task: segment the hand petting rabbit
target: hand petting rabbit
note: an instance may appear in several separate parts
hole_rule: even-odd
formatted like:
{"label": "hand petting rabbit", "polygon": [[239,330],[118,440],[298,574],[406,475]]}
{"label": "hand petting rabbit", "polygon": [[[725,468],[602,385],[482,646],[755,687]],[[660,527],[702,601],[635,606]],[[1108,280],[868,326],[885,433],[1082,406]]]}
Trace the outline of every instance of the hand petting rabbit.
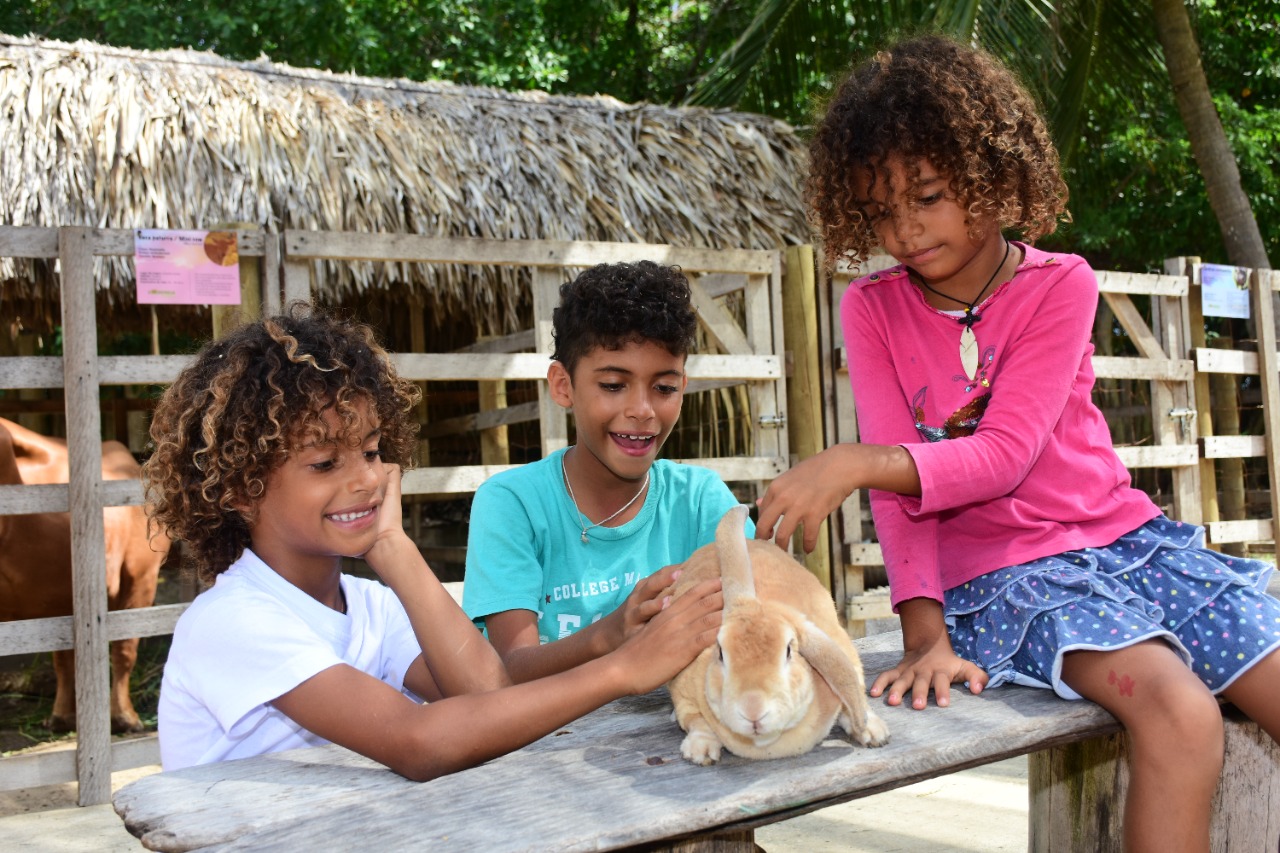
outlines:
{"label": "hand petting rabbit", "polygon": [[837,719],[852,739],[865,746],[882,746],[890,737],[885,723],[869,708],[864,677],[857,652],[837,617],[831,596],[814,577],[774,543],[745,538],[746,506],[730,509],[719,523],[715,542],[698,550],[686,561],[673,593],[677,596],[706,578],[723,577],[724,616],[717,640],[669,683],[675,719],[687,734],[681,746],[682,756],[698,765],[716,763],[723,747],[744,758],[767,759],[798,755],[810,750],[828,735]]}

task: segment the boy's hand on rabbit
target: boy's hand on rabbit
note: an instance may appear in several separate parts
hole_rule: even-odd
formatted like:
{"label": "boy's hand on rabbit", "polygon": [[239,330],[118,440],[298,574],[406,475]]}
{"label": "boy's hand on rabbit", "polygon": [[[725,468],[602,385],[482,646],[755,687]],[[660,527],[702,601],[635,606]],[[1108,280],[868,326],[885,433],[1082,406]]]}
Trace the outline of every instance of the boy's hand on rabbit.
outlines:
{"label": "boy's hand on rabbit", "polygon": [[680,565],[671,565],[664,568],[638,582],[621,605],[605,618],[609,624],[609,651],[616,649],[641,629],[664,608],[664,597],[668,594],[681,573]]}
{"label": "boy's hand on rabbit", "polygon": [[954,683],[968,682],[970,693],[979,694],[988,682],[988,674],[975,664],[961,658],[955,654],[944,634],[941,641],[906,650],[900,663],[894,668],[878,675],[870,689],[870,696],[878,697],[888,689],[886,701],[889,705],[900,705],[905,695],[910,695],[912,708],[919,710],[926,708],[930,689],[934,691],[936,704],[942,708],[950,704],[950,686]]}
{"label": "boy's hand on rabbit", "polygon": [[613,653],[633,694],[646,693],[669,681],[715,641],[722,621],[723,601],[720,578],[713,578],[702,582],[675,598],[666,595],[658,601],[661,610],[629,638]]}
{"label": "boy's hand on rabbit", "polygon": [[760,511],[756,526],[756,538],[764,540],[772,538],[778,546],[787,549],[792,536],[798,528],[803,527],[803,547],[805,552],[812,552],[817,545],[820,526],[852,491],[843,460],[837,461],[836,448],[831,448],[803,461],[773,480],[757,503]]}

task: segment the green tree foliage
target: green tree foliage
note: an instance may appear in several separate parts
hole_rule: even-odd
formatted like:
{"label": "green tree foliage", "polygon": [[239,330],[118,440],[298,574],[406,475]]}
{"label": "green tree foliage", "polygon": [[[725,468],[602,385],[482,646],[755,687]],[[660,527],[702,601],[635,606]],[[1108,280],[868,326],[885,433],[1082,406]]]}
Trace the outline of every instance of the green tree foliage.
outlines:
{"label": "green tree foliage", "polygon": [[[1157,269],[1165,256],[1194,253],[1220,263],[1227,258],[1169,89],[1147,4],[1104,0],[534,0],[248,0],[233,4],[196,0],[35,0],[0,5],[0,32],[155,49],[192,46],[235,59],[267,58],[297,66],[571,94],[607,93],[623,100],[728,106],[771,114],[803,127],[850,61],[901,34],[936,29],[982,44],[1011,64],[1041,98],[1067,163],[1074,221],[1054,237],[1054,247],[1081,252],[1102,268]],[[1193,0],[1191,7],[1208,78],[1271,258],[1280,257],[1280,10],[1276,0]]]}
{"label": "green tree foliage", "polygon": [[565,63],[548,42],[541,4],[519,0],[243,0],[239,2],[128,0],[37,0],[0,7],[0,31],[15,35],[31,34],[70,41],[83,38],[107,44],[153,50],[179,47],[209,50],[230,59],[255,59],[263,55],[281,63],[375,76],[435,79],[512,88],[552,88],[565,79]]}
{"label": "green tree foliage", "polygon": [[[1163,258],[1194,253],[1211,262],[1228,262],[1220,233],[1168,85],[1157,79],[1123,90],[1102,84],[1088,104],[1068,173],[1074,221],[1045,245],[1080,252],[1101,268],[1159,270]],[[1206,73],[1270,258],[1280,257],[1280,6],[1269,0],[1221,0],[1192,7]]]}

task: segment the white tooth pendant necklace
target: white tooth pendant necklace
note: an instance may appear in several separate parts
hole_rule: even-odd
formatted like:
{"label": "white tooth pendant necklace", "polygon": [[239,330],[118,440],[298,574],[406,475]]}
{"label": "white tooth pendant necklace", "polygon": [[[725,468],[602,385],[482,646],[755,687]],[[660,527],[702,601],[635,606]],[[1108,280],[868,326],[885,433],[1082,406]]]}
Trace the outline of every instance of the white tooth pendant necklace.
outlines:
{"label": "white tooth pendant necklace", "polygon": [[971,380],[976,376],[979,358],[978,345],[972,328],[981,318],[981,314],[975,312],[975,308],[996,278],[1006,262],[1010,252],[1010,245],[1006,239],[1004,256],[985,284],[972,301],[966,301],[941,292],[932,287],[921,278],[918,279],[921,286],[936,295],[964,306],[964,315],[956,319],[964,326],[960,336],[959,351],[961,363],[967,378]]}
{"label": "white tooth pendant necklace", "polygon": [[561,456],[562,468],[562,474],[565,486],[579,520],[578,524],[581,528],[581,540],[583,544],[589,543],[588,531],[606,524],[631,507],[645,492],[649,483],[650,472],[646,471],[644,479],[639,489],[634,496],[621,507],[613,513],[599,522],[591,523],[589,518],[582,512],[576,500],[565,465],[566,453]]}

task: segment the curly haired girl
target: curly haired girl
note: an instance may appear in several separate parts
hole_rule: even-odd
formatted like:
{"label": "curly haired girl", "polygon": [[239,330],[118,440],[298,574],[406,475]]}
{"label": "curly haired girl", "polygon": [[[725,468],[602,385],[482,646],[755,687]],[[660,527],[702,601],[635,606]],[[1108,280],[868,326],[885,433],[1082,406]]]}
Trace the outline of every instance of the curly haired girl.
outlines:
{"label": "curly haired girl", "polygon": [[[411,459],[416,426],[408,417],[419,392],[400,377],[368,327],[294,305],[287,314],[243,326],[203,349],[162,397],[152,423],[155,451],[144,467],[150,515],[172,538],[186,540],[202,575],[215,583],[196,598],[177,624],[161,687],[159,722],[162,762],[167,769],[329,742],[339,743],[414,779],[427,779],[477,764],[522,746],[620,695],[649,691],[671,677],[714,639],[723,600],[713,583],[687,604],[682,596],[652,620],[654,626],[600,659],[550,678],[513,686],[498,655],[439,583],[402,527],[399,468]],[[341,574],[342,559],[361,557],[384,583]]]}
{"label": "curly haired girl", "polygon": [[860,260],[879,246],[901,264],[850,283],[840,308],[862,443],[832,446],[777,479],[761,498],[757,534],[784,542],[800,527],[811,550],[821,521],[854,489],[867,489],[903,634],[902,662],[874,680],[870,693],[923,710],[932,689],[939,707],[949,704],[950,684],[965,681],[972,692],[1010,682],[1053,689],[1064,698],[1089,698],[1112,712],[1129,730],[1131,778],[1125,814],[1125,848],[1163,851],[1208,849],[1211,802],[1223,761],[1223,726],[1215,696],[1223,696],[1280,739],[1280,602],[1265,593],[1272,566],[1205,550],[1202,529],[1170,520],[1137,488],[1115,453],[1103,415],[1092,401],[1091,335],[1098,298],[1097,279],[1083,258],[1038,251],[1030,241],[1053,231],[1067,200],[1055,152],[1032,98],[996,59],[941,37],[924,37],[899,43],[858,66],[836,92],[812,140],[808,197],[830,259]]}

